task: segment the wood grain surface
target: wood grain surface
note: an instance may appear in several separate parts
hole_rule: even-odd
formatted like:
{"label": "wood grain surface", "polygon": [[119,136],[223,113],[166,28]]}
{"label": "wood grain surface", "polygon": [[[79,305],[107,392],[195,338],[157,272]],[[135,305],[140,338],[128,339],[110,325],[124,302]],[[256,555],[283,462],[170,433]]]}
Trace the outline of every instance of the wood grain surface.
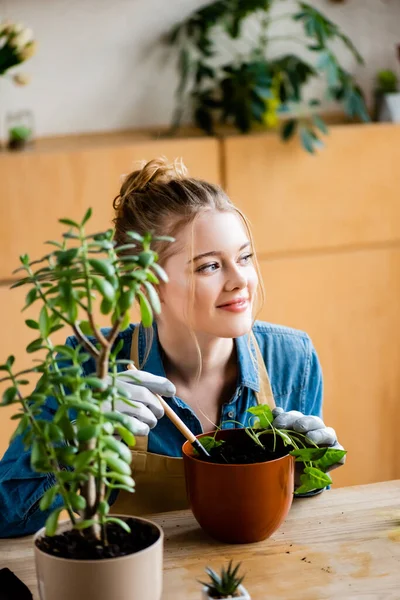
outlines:
{"label": "wood grain surface", "polygon": [[[164,588],[162,600],[200,600],[200,585],[196,579],[204,579],[204,568],[208,565],[217,569],[231,559],[242,561],[242,568],[246,575],[244,583],[253,600],[281,599],[285,600],[366,599],[373,600],[400,599],[400,480],[363,486],[342,488],[313,498],[296,500],[285,523],[271,538],[263,542],[247,545],[224,545],[209,538],[199,527],[189,511],[172,512],[150,517],[163,527],[165,533]],[[37,600],[38,596],[33,558],[32,535],[24,538],[0,540],[0,566],[9,568],[28,585]]]}

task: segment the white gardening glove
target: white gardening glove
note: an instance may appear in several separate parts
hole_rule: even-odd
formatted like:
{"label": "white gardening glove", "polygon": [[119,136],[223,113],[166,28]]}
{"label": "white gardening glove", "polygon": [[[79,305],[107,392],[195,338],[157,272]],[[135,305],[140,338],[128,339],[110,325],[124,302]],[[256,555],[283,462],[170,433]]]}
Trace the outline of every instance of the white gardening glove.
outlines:
{"label": "white gardening glove", "polygon": [[[307,416],[300,412],[294,410],[286,412],[281,408],[276,407],[272,412],[274,417],[272,425],[278,429],[285,429],[294,431],[306,435],[307,440],[311,442],[311,445],[316,444],[320,447],[326,447],[343,450],[343,446],[338,443],[335,430],[330,427],[326,427],[321,418],[316,416]],[[345,455],[341,460],[327,469],[329,471],[337,468],[345,463]],[[297,465],[302,463],[295,463]]]}
{"label": "white gardening glove", "polygon": [[[145,371],[133,370],[127,370],[117,374],[117,387],[129,397],[125,401],[121,400],[117,400],[114,406],[115,410],[124,414],[132,421],[132,432],[136,435],[148,435],[150,429],[155,427],[158,421],[164,414],[164,410],[158,399],[153,395],[156,394],[167,397],[171,397],[175,395],[176,391],[175,387],[168,379],[154,375]],[[103,403],[103,411],[106,412],[112,410],[111,400]],[[109,374],[106,378],[108,386],[113,381]]]}

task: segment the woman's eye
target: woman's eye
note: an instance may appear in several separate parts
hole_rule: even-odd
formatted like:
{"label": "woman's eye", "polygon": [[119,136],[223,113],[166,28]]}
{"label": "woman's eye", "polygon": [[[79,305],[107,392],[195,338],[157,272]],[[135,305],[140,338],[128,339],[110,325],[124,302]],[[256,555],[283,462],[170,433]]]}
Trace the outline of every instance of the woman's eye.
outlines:
{"label": "woman's eye", "polygon": [[212,263],[201,266],[195,271],[197,272],[204,273],[213,272],[218,269],[219,266],[218,263]]}
{"label": "woman's eye", "polygon": [[253,253],[250,253],[243,256],[239,259],[239,261],[245,264],[247,264],[252,261],[251,260],[253,256]]}

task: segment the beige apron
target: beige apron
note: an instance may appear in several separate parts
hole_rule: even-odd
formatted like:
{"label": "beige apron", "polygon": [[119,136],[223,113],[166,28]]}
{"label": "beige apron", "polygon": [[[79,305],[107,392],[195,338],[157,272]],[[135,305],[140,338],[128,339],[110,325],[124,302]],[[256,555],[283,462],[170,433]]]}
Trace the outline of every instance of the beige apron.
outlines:
{"label": "beige apron", "polygon": [[[120,489],[117,499],[112,508],[113,514],[140,515],[189,508],[186,494],[183,459],[179,457],[172,457],[148,452],[148,436],[135,436],[136,440],[135,446],[132,450],[132,475],[135,481],[136,490],[133,494]],[[255,350],[258,367],[260,386],[260,391],[255,393],[258,404],[268,404],[271,408],[276,407],[268,375],[263,358],[254,335],[252,333],[252,338]],[[131,359],[135,365],[139,365],[138,354],[138,345],[139,327],[135,327],[132,338]]]}

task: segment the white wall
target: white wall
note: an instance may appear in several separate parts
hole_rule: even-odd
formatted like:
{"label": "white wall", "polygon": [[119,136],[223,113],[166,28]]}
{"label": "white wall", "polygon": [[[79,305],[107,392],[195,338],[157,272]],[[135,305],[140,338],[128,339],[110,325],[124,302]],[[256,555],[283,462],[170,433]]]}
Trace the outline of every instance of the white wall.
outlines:
{"label": "white wall", "polygon": [[[89,131],[110,130],[169,123],[171,115],[176,78],[173,62],[159,41],[160,35],[195,8],[208,3],[203,0],[0,0],[0,16],[21,22],[33,29],[40,45],[38,54],[20,69],[31,74],[33,82],[25,88],[17,88],[7,81],[0,81],[0,117],[3,131],[6,112],[27,107],[34,112],[37,136]],[[314,0],[311,2],[336,21],[352,39],[366,60],[366,68],[356,67],[353,61],[343,54],[345,66],[355,72],[367,93],[371,91],[376,70],[383,68],[397,68],[394,46],[399,42],[400,0],[348,0],[343,4],[333,4],[326,0]],[[287,11],[294,0],[281,1],[283,11]],[[276,49],[286,48],[280,41]]]}

